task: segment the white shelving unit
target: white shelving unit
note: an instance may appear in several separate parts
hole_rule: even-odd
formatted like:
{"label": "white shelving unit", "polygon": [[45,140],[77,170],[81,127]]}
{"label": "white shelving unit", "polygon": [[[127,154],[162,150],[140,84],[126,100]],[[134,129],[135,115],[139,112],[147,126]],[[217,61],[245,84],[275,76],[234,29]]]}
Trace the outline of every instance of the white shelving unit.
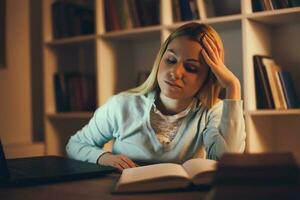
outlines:
{"label": "white shelving unit", "polygon": [[[160,0],[160,25],[110,32],[105,32],[104,5],[104,0],[95,0],[95,34],[62,39],[54,39],[51,23],[51,0],[43,0],[44,28],[44,65],[45,107],[46,145],[48,154],[64,154],[64,146],[68,137],[87,123],[93,113],[57,113],[55,109],[53,74],[61,67],[68,69],[72,67],[85,70],[92,70],[97,76],[97,102],[99,107],[105,103],[109,97],[119,92],[136,86],[137,75],[139,71],[150,70],[160,46],[170,33],[185,22],[173,22],[171,0]],[[298,125],[300,121],[300,109],[280,110],[256,110],[254,72],[252,59],[254,54],[271,55],[285,69],[289,70],[292,74],[298,96],[300,96],[300,59],[298,55],[300,51],[300,7],[258,12],[252,13],[251,0],[222,0],[223,4],[228,7],[232,6],[234,13],[221,16],[215,16],[212,1],[198,0],[198,8],[200,15],[200,19],[195,21],[208,24],[214,27],[222,37],[225,48],[225,63],[240,80],[242,85],[247,136],[246,152],[285,151],[292,151],[300,161],[300,135],[298,129]]]}

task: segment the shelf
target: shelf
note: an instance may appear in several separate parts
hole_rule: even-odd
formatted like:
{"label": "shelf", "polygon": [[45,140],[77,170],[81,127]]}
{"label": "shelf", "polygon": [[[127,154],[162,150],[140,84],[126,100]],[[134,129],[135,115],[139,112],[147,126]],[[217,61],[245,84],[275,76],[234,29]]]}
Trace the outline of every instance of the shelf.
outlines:
{"label": "shelf", "polygon": [[[198,20],[188,21],[191,22],[195,22],[207,24],[211,25],[220,29],[228,29],[240,27],[241,21],[243,17],[241,16],[243,15],[237,14],[239,15],[222,16],[218,17],[214,17],[203,20]],[[184,22],[177,22],[171,25],[166,26],[168,29],[173,30],[188,22],[186,21],[182,21]]]}
{"label": "shelf", "polygon": [[137,28],[124,30],[108,32],[100,35],[101,38],[109,39],[113,39],[130,40],[134,40],[140,37],[145,38],[143,37],[151,36],[156,34],[160,34],[161,29],[162,31],[163,26],[159,25],[157,26],[141,27]]}
{"label": "shelf", "polygon": [[218,31],[223,30],[225,30],[239,28],[241,27],[242,15],[238,14],[239,15],[234,15],[218,17],[211,18],[204,20],[203,19],[203,23],[210,25],[217,29]]}
{"label": "shelf", "polygon": [[263,23],[272,25],[283,24],[290,22],[293,23],[298,21],[299,23],[300,19],[300,13],[299,15],[300,10],[300,7],[296,7],[294,8],[290,8],[274,10],[257,12],[250,14],[246,15],[246,18],[261,22]]}
{"label": "shelf", "polygon": [[232,21],[241,20],[243,16],[240,14],[234,14],[236,15],[220,16],[216,16],[212,17],[202,20],[203,23],[219,23],[228,22]]}
{"label": "shelf", "polygon": [[280,110],[273,110],[269,109],[271,110],[265,110],[249,111],[245,111],[244,113],[245,115],[256,116],[272,116],[289,115],[299,115],[300,118],[300,109],[296,109]]}
{"label": "shelf", "polygon": [[47,114],[47,117],[50,119],[85,119],[90,118],[94,115],[93,114],[92,112],[68,112],[64,113],[59,113]]}
{"label": "shelf", "polygon": [[96,35],[84,35],[82,36],[69,37],[67,38],[55,39],[51,41],[47,41],[45,44],[47,45],[54,46],[60,45],[73,44],[83,43],[87,42],[91,42],[97,39]]}
{"label": "shelf", "polygon": [[[225,52],[225,65],[240,79],[245,105],[244,115],[247,135],[247,144],[249,152],[254,152],[260,150],[270,150],[275,151],[283,149],[289,149],[298,155],[297,157],[300,161],[299,134],[295,134],[298,130],[298,122],[300,118],[300,109],[277,110],[271,109],[256,109],[255,77],[253,67],[253,55],[257,54],[266,55],[272,55],[281,67],[292,74],[295,88],[299,88],[300,80],[299,73],[299,46],[297,41],[300,29],[300,7],[271,10],[256,12],[252,12],[251,0],[197,0],[200,18],[195,20],[174,22],[172,14],[172,0],[160,0],[162,12],[160,18],[161,24],[129,29],[115,30],[106,32],[106,24],[104,10],[104,0],[93,0],[95,4],[95,25],[96,33],[80,36],[57,39],[52,39],[51,18],[49,12],[43,20],[44,24],[44,70],[45,82],[44,86],[46,114],[45,120],[46,144],[47,152],[54,154],[64,152],[64,145],[72,134],[81,129],[92,116],[93,112],[56,112],[55,95],[53,85],[53,74],[58,71],[67,72],[72,71],[87,72],[95,74],[97,80],[96,84],[97,92],[97,106],[102,105],[113,95],[130,88],[136,87],[141,72],[151,71],[157,53],[162,44],[172,31],[189,22],[205,23],[212,26],[219,34],[223,41]],[[52,0],[44,0],[45,4],[43,11],[47,14],[50,10]],[[281,138],[285,138],[285,143],[280,143]],[[300,96],[299,89],[296,96]]]}

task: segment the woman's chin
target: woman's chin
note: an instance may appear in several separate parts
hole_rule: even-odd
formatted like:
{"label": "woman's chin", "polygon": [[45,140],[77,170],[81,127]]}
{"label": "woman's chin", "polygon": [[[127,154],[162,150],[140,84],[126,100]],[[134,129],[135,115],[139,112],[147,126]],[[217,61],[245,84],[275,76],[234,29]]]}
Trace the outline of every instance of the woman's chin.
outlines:
{"label": "woman's chin", "polygon": [[171,99],[178,100],[183,99],[183,95],[177,92],[176,92],[169,90],[167,91],[161,91],[163,95]]}

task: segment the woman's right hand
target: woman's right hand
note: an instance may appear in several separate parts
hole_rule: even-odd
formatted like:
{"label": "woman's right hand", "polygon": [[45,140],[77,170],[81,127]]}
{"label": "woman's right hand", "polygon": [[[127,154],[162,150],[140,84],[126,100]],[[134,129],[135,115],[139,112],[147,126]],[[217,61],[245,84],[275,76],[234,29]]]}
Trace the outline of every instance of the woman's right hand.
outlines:
{"label": "woman's right hand", "polygon": [[137,165],[130,159],[126,156],[121,154],[117,155],[115,155],[109,152],[102,154],[98,159],[97,163],[100,165],[109,166],[115,167],[116,168],[121,172],[124,170],[122,169],[137,167]]}

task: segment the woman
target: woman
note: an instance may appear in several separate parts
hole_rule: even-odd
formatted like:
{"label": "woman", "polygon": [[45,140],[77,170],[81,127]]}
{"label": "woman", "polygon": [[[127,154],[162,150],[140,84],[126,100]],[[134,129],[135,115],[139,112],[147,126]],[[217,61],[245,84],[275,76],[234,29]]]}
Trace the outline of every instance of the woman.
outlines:
{"label": "woman", "polygon": [[[96,110],[95,114],[88,124],[71,137],[67,146],[67,153],[71,158],[116,167],[121,171],[126,168],[135,167],[138,162],[156,163],[161,162],[171,162],[182,163],[191,158],[199,156],[199,152],[205,150],[206,158],[218,160],[224,152],[243,152],[245,147],[245,129],[242,106],[240,82],[235,76],[224,64],[224,51],[222,42],[216,31],[211,26],[195,23],[188,23],[175,30],[167,39],[161,47],[154,63],[152,71],[147,80],[138,87],[111,97],[108,102]],[[107,152],[102,149],[103,145],[114,138],[113,152]],[[226,98],[222,100],[218,98],[221,87],[226,89]]]}

